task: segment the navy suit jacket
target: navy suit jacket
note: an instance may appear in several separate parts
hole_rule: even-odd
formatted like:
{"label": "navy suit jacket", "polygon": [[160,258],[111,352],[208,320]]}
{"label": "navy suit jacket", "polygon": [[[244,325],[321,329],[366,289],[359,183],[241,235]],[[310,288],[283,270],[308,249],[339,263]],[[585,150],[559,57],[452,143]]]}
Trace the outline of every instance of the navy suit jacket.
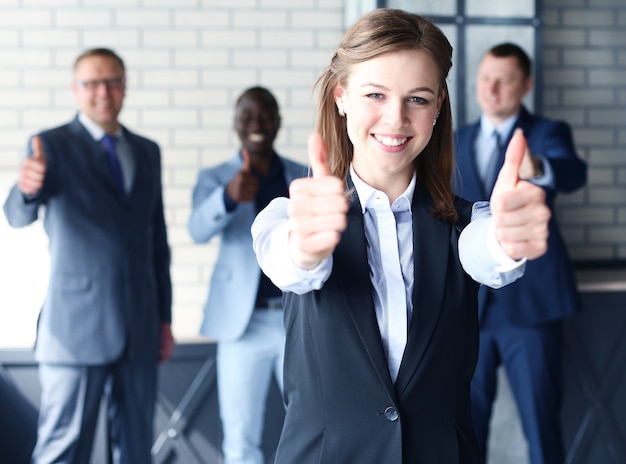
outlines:
{"label": "navy suit jacket", "polygon": [[478,453],[472,425],[469,390],[478,352],[477,285],[462,269],[458,255],[459,230],[470,221],[471,205],[463,202],[456,206],[462,218],[458,226],[435,219],[431,216],[432,202],[426,192],[417,187],[413,199],[414,267],[413,316],[406,346],[396,382],[392,382],[375,314],[362,211],[355,194],[348,215],[348,226],[334,252],[332,273],[321,289],[300,295],[285,292],[284,301],[287,336],[285,356],[284,387],[287,411],[275,463],[334,463],[341,464],[420,463],[429,464],[478,462]]}
{"label": "navy suit jacket", "polygon": [[[581,309],[575,280],[566,248],[557,224],[554,203],[558,192],[572,192],[580,188],[586,183],[587,165],[576,153],[573,138],[569,126],[563,122],[549,120],[529,113],[526,109],[522,108],[519,116],[503,147],[507,146],[516,127],[522,129],[532,153],[544,156],[552,169],[555,181],[554,188],[546,188],[546,202],[552,212],[549,228],[548,249],[545,255],[535,260],[529,261],[523,278],[501,289],[493,290],[483,286],[479,292],[479,313],[482,318],[489,298],[491,307],[506,314],[509,320],[520,326],[536,325],[568,316]],[[458,129],[455,135],[455,153],[457,166],[455,190],[458,195],[472,202],[490,199],[491,191],[484,190],[476,165],[475,142],[480,130],[480,122]],[[505,147],[500,153],[497,167],[498,171],[504,163]]]}
{"label": "navy suit jacket", "polygon": [[96,142],[76,118],[68,124],[41,133],[47,165],[46,177],[41,191],[34,198],[27,197],[14,185],[3,208],[8,221],[14,227],[26,226],[37,220],[40,206],[45,208],[44,226],[48,236],[51,268],[47,294],[39,316],[35,356],[39,362],[80,365],[109,363],[124,354],[132,360],[158,362],[161,322],[171,322],[171,305],[170,256],[163,213],[160,151],[158,145],[123,128],[123,135],[129,144],[136,168],[132,190],[125,196],[118,191],[111,175],[103,147]]}
{"label": "navy suit jacket", "polygon": [[[205,243],[218,235],[221,241],[217,260],[210,280],[209,293],[204,310],[204,317],[200,332],[204,336],[221,341],[236,340],[245,332],[253,312],[261,275],[261,271],[252,247],[252,236],[250,230],[257,213],[254,201],[240,204],[231,212],[226,211],[223,196],[227,184],[241,168],[242,156],[238,153],[228,161],[217,166],[200,170],[193,194],[193,209],[187,227],[195,243]],[[288,186],[295,178],[307,176],[307,167],[283,157],[279,157],[284,169],[285,180]]]}

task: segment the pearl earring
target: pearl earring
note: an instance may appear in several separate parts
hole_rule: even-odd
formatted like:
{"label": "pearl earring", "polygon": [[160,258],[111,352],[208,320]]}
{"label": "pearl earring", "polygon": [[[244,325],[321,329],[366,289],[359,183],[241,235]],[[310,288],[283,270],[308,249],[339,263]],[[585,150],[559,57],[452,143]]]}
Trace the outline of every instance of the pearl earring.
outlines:
{"label": "pearl earring", "polygon": [[435,126],[438,118],[440,114],[439,112],[438,112],[434,120],[433,125],[434,126]]}
{"label": "pearl earring", "polygon": [[343,110],[340,106],[337,106],[337,109],[338,113],[341,117],[345,117],[345,114]]}

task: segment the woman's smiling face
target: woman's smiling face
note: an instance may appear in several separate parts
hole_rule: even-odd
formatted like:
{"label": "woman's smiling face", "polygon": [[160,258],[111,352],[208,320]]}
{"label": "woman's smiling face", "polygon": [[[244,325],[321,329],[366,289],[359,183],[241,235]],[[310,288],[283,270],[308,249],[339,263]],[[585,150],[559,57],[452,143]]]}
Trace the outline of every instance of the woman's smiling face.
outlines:
{"label": "woman's smiling face", "polygon": [[367,61],[353,65],[346,85],[337,87],[335,91],[336,104],[346,113],[348,135],[354,147],[353,166],[360,178],[375,188],[386,191],[386,186],[396,185],[401,178],[406,180],[405,189],[414,171],[413,162],[430,140],[433,130],[433,125],[445,96],[441,89],[436,63],[424,51],[402,50],[383,55]]}

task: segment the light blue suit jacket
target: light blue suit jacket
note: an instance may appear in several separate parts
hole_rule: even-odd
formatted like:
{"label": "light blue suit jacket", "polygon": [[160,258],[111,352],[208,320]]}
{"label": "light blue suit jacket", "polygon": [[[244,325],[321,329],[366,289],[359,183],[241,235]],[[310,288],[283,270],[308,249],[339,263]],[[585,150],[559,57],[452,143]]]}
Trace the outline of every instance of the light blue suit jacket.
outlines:
{"label": "light blue suit jacket", "polygon": [[23,227],[37,220],[40,206],[45,209],[44,226],[49,238],[51,272],[47,294],[39,317],[35,357],[38,361],[78,365],[110,363],[124,354],[131,360],[158,362],[161,322],[171,322],[171,305],[170,256],[163,213],[160,150],[156,143],[122,128],[134,160],[136,171],[131,191],[125,197],[118,191],[110,173],[103,147],[95,141],[78,120],[74,119],[71,123],[40,133],[48,166],[41,193],[29,199],[14,185],[3,208],[8,221],[13,227]]}
{"label": "light blue suit jacket", "polygon": [[[261,273],[252,245],[251,226],[257,213],[254,201],[238,205],[233,212],[226,212],[223,197],[226,185],[241,168],[242,160],[239,153],[230,160],[215,167],[200,170],[193,194],[193,207],[188,226],[191,237],[197,243],[206,243],[215,236],[219,236],[221,240],[219,254],[210,281],[209,295],[204,310],[204,318],[200,332],[204,336],[217,340],[236,340],[243,334],[247,327],[253,311]],[[307,167],[279,156],[284,168],[285,179],[288,185],[296,178],[307,176]]]}

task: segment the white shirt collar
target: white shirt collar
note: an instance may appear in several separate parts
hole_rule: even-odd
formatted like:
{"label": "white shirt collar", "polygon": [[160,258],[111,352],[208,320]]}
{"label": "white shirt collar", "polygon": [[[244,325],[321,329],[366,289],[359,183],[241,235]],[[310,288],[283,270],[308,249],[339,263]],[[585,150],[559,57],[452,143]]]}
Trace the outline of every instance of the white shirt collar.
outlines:
{"label": "white shirt collar", "polygon": [[[363,214],[367,208],[373,205],[375,197],[378,192],[386,197],[385,193],[372,187],[359,178],[351,163],[350,168],[350,175],[359,199]],[[394,211],[411,211],[411,204],[416,184],[416,176],[415,171],[407,188],[401,196],[397,198],[391,206]]]}
{"label": "white shirt collar", "polygon": [[509,135],[513,127],[519,116],[519,113],[508,118],[501,123],[496,127],[483,113],[480,119],[481,137],[490,138],[495,130],[497,131],[500,137],[503,142]]}
{"label": "white shirt collar", "polygon": [[[105,131],[85,114],[81,111],[78,116],[79,121],[85,128],[95,141],[100,141],[105,134]],[[114,135],[119,137],[122,133],[121,126],[118,126],[118,128]]]}

